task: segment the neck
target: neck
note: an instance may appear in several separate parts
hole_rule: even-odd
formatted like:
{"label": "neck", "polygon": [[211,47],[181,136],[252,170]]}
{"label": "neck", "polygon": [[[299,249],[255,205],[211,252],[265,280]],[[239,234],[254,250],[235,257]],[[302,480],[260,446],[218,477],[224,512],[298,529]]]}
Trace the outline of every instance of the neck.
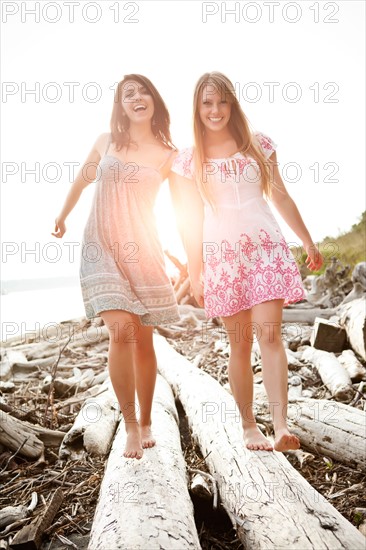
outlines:
{"label": "neck", "polygon": [[145,125],[145,124],[141,125],[131,124],[129,130],[131,141],[132,141],[138,144],[155,142],[157,140],[151,130],[151,126],[149,121],[149,123]]}
{"label": "neck", "polygon": [[218,132],[213,132],[210,130],[206,129],[204,139],[204,143],[205,147],[214,147],[219,146],[223,143],[232,139],[233,139],[232,135],[227,127],[224,128],[224,129]]}

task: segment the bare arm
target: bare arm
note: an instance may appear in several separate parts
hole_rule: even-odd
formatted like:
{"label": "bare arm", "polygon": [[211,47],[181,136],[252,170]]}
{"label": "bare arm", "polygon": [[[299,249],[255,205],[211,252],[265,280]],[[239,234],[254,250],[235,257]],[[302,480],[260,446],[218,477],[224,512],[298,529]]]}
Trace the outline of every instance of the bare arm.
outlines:
{"label": "bare arm", "polygon": [[273,180],[271,187],[272,191],[271,201],[283,219],[299,238],[302,242],[303,246],[307,253],[306,263],[311,270],[316,270],[320,268],[323,262],[323,259],[312,239],[308,230],[294,201],[289,194],[284,184],[278,169],[277,158],[275,151],[269,159],[274,163],[272,169],[271,176]]}
{"label": "bare arm", "polygon": [[62,238],[62,237],[66,230],[65,221],[67,217],[77,203],[84,188],[96,179],[97,173],[97,169],[101,156],[100,151],[103,151],[106,145],[109,134],[105,133],[100,135],[94,144],[86,160],[80,169],[68,193],[63,206],[55,221],[55,233],[50,233],[58,238]]}
{"label": "bare arm", "polygon": [[172,198],[176,213],[178,217],[178,227],[188,259],[188,270],[192,288],[195,297],[199,305],[203,306],[203,290],[201,278],[203,267],[202,256],[203,234],[203,220],[204,216],[203,203],[194,181],[171,172],[169,177],[169,181]]}

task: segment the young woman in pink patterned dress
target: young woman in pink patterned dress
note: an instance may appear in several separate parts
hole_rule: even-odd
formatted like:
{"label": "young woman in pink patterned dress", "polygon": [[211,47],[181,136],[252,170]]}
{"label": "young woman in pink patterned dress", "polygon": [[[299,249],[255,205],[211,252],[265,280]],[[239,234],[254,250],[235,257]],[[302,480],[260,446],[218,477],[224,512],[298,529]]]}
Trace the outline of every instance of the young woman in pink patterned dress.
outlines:
{"label": "young woman in pink patterned dress", "polygon": [[235,95],[232,83],[222,73],[215,72],[202,75],[196,86],[194,98],[194,125],[195,147],[182,150],[173,163],[173,184],[179,189],[184,209],[189,216],[184,232],[191,286],[197,302],[204,307],[207,318],[221,317],[227,331],[231,349],[228,370],[231,389],[241,414],[246,447],[253,450],[273,450],[271,443],[258,428],[253,412],[253,379],[251,360],[252,331],[256,333],[261,351],[264,384],[271,404],[275,436],[274,449],[281,451],[300,448],[299,438],[289,432],[287,425],[287,389],[288,365],[281,335],[282,312],[284,305],[302,300],[305,294],[298,268],[264,196],[270,199],[282,217],[301,240],[307,253],[306,263],[311,270],[320,269],[323,260],[308,231],[294,202],[287,192],[278,170],[274,142],[263,133],[251,133],[247,120]]}

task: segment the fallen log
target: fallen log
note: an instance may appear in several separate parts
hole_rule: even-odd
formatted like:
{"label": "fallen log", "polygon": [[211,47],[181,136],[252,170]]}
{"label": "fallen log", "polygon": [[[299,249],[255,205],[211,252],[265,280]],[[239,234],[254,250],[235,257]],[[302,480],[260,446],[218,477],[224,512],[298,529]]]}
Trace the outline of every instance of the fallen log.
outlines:
{"label": "fallen log", "polygon": [[344,350],[340,356],[338,356],[338,360],[342,366],[346,369],[351,379],[355,381],[359,381],[366,378],[366,370],[364,366],[360,362],[357,358],[352,350],[348,349]]}
{"label": "fallen log", "polygon": [[188,494],[186,467],[181,448],[177,413],[172,392],[168,384],[162,377],[158,375],[152,412],[152,423],[157,442],[156,446],[145,450],[141,460],[126,459],[122,456],[126,438],[124,422],[121,421],[109,456],[100,490],[99,498],[92,526],[88,550],[135,549],[133,550],[160,549],[172,550],[201,549],[194,521],[192,503]]}
{"label": "fallen log", "polygon": [[364,549],[365,538],[293,468],[281,452],[249,451],[244,445],[240,419],[233,399],[220,385],[217,381],[201,370],[194,368],[188,360],[173,350],[162,337],[154,334],[154,343],[157,355],[159,370],[168,381],[181,401],[189,420],[193,434],[197,439],[210,471],[217,481],[222,503],[231,519],[244,546],[253,550],[286,548],[306,550],[345,549],[349,550]]}
{"label": "fallen log", "polygon": [[[117,399],[108,381],[100,387],[100,395],[86,399],[79,413],[76,418],[72,427],[65,436],[60,447],[59,456],[62,459],[80,460],[86,452],[95,456],[105,456],[108,452],[117,427],[119,411]],[[106,387],[106,391],[101,391]]]}
{"label": "fallen log", "polygon": [[[289,308],[283,308],[282,322],[287,323],[298,323],[313,324],[316,317],[328,319],[336,314],[336,308]],[[188,305],[179,305],[179,311],[182,315],[193,312],[197,319],[201,321],[208,321],[203,308],[200,308]]]}
{"label": "fallen log", "polygon": [[340,363],[334,354],[326,351],[318,350],[308,345],[303,351],[301,360],[309,362],[316,367],[323,382],[337,401],[344,401],[348,402],[353,398],[354,392],[351,380],[348,373]]}
{"label": "fallen log", "polygon": [[8,349],[6,352],[4,357],[0,364],[0,380],[7,381],[11,379],[13,375],[13,367],[19,362],[27,362],[27,359],[23,352],[15,350]]}
{"label": "fallen log", "polygon": [[44,449],[44,445],[58,447],[61,443],[66,433],[60,431],[47,429],[41,426],[17,419],[1,410],[0,415],[0,444],[4,445],[11,450],[15,451],[25,442],[19,451],[20,455],[30,458],[39,458],[42,454]]}
{"label": "fallen log", "polygon": [[[288,414],[288,428],[299,437],[303,447],[310,451],[322,454],[355,468],[366,470],[365,453],[365,441],[366,419],[365,412],[343,403],[322,399],[316,399],[300,396],[289,397]],[[263,386],[254,384],[254,401],[257,407],[256,416],[259,420],[263,419],[271,424],[271,420],[267,396],[263,391]]]}
{"label": "fallen log", "polygon": [[28,424],[17,419],[4,412],[0,412],[0,443],[13,451],[17,451],[19,448],[19,454],[29,458],[39,458],[43,453],[44,449],[44,445],[43,443],[30,428]]}
{"label": "fallen log", "polygon": [[362,359],[366,361],[366,298],[365,296],[359,299],[354,300],[346,304],[339,306],[337,314],[338,314],[340,319],[339,322],[346,330],[349,342],[352,348]]}

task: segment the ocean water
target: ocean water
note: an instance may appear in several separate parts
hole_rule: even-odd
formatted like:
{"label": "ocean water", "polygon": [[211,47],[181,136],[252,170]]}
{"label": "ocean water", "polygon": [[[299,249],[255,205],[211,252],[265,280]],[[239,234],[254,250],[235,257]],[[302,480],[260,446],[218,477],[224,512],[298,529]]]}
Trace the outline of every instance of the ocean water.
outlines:
{"label": "ocean water", "polygon": [[85,316],[85,311],[80,286],[67,286],[69,287],[52,288],[31,290],[19,292],[9,292],[9,294],[1,295],[0,304],[0,313],[1,341],[5,342],[12,337],[20,335],[25,336],[32,333],[38,327],[46,334],[47,327],[67,320],[80,317]]}

